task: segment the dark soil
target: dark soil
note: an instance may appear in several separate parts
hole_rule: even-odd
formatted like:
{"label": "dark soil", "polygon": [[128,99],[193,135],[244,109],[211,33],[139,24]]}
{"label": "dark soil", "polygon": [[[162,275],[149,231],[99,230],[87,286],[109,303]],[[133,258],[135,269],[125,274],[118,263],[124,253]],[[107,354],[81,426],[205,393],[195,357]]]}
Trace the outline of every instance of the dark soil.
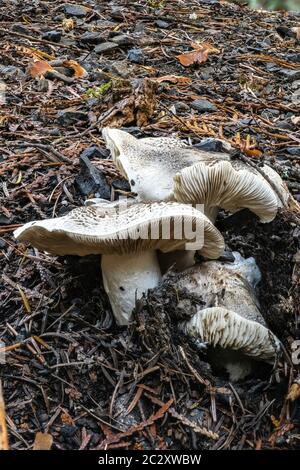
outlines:
{"label": "dark soil", "polygon": [[[254,256],[262,272],[259,295],[263,313],[270,327],[283,342],[286,352],[273,371],[263,365],[255,377],[232,385],[225,376],[215,374],[197,345],[176,332],[177,293],[172,289],[173,273],[169,274],[164,283],[139,302],[130,329],[117,329],[102,284],[99,257],[75,257],[55,258],[15,242],[12,233],[17,226],[31,220],[61,215],[84,203],[85,197],[94,196],[115,199],[131,189],[110,161],[101,136],[101,128],[105,125],[122,127],[137,136],[163,136],[173,133],[197,146],[206,137],[225,139],[256,164],[266,161],[282,175],[296,200],[300,201],[300,135],[299,131],[300,55],[299,42],[291,28],[299,26],[300,14],[255,12],[234,4],[191,0],[188,5],[182,1],[85,1],[86,11],[75,17],[67,13],[59,1],[3,1],[0,13],[0,78],[6,87],[6,100],[0,107],[0,337],[7,349],[6,364],[0,366],[11,449],[31,449],[38,430],[52,434],[54,449],[104,448],[165,449],[232,449],[299,448],[300,401],[288,399],[289,389],[299,374],[298,366],[291,363],[292,344],[299,336],[300,276],[300,228],[296,214],[283,210],[271,224],[262,224],[252,218],[219,220],[229,250],[239,250],[243,256]],[[219,52],[210,54],[204,64],[183,67],[176,56],[194,49],[190,41],[212,44]],[[49,62],[55,70],[43,77],[32,77],[32,62],[37,59]],[[76,60],[89,75],[77,77],[67,60]],[[195,101],[206,99],[214,106],[202,113]],[[157,77],[172,76],[160,82]]]}

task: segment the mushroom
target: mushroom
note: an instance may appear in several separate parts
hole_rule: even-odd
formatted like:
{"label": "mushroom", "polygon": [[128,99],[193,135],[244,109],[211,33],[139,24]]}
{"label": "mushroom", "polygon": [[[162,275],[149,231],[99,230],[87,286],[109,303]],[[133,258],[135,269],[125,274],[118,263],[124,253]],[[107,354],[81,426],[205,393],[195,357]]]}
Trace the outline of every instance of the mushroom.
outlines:
{"label": "mushroom", "polygon": [[228,153],[219,153],[196,150],[187,146],[179,140],[174,138],[152,138],[138,139],[126,132],[116,129],[104,128],[102,132],[107,146],[111,151],[112,157],[122,174],[127,177],[134,191],[140,200],[149,201],[177,200],[184,203],[203,204],[205,213],[214,223],[219,207],[234,212],[246,208],[258,215],[262,222],[269,222],[275,218],[278,208],[284,205],[291,197],[281,178],[276,172],[266,165],[260,166],[260,171],[236,159],[232,159]]}
{"label": "mushroom", "polygon": [[[252,168],[241,162],[237,161],[223,161],[210,164],[198,163],[183,169],[174,176],[174,197],[177,201],[194,204],[204,204],[205,214],[214,222],[220,207],[233,213],[245,208],[249,209],[259,217],[262,222],[270,222],[275,218],[278,208],[283,205],[272,188],[263,176]],[[280,190],[282,193],[283,188],[282,181],[279,175],[272,169],[264,165],[263,170],[276,186],[280,183]],[[288,193],[284,192],[284,199],[288,200]]]}
{"label": "mushroom", "polygon": [[[210,346],[210,358],[213,363],[222,365],[230,374],[231,378],[236,380],[248,374],[253,366],[253,359],[268,362],[273,362],[281,343],[268,328],[260,310],[259,303],[255,293],[255,288],[262,276],[253,258],[244,259],[239,253],[233,252],[235,261],[231,263],[216,261],[208,261],[187,270],[177,276],[174,287],[178,293],[180,300],[177,307],[179,312],[189,312],[193,315],[191,319],[180,324],[180,329],[185,332]],[[200,300],[196,304],[190,300],[189,296],[181,295],[180,292],[195,295]]]}
{"label": "mushroom", "polygon": [[210,356],[213,363],[222,364],[229,374],[231,380],[236,381],[241,379],[248,375],[253,369],[254,364],[251,359],[263,361],[273,364],[276,356],[280,349],[280,342],[270,330],[258,322],[251,320],[245,318],[233,311],[222,307],[211,307],[200,311],[188,322],[180,327],[184,332],[199,339],[214,348],[218,348],[217,352]]}
{"label": "mushroom", "polygon": [[223,237],[204,214],[190,206],[172,202],[168,203],[141,203],[130,205],[102,203],[75,209],[66,215],[55,219],[42,220],[28,223],[14,232],[15,237],[20,241],[27,241],[37,248],[58,255],[75,255],[102,254],[102,271],[104,287],[109,297],[113,312],[119,326],[128,324],[132,310],[135,305],[135,299],[158,284],[161,279],[161,274],[156,254],[156,250],[167,252],[191,247],[209,258],[217,258],[224,249]]}
{"label": "mushroom", "polygon": [[138,139],[126,132],[118,129],[104,128],[102,134],[107,146],[111,152],[112,158],[119,170],[129,181],[133,191],[137,194],[139,200],[146,201],[167,201],[173,199],[173,178],[176,173],[187,166],[190,166],[200,161],[211,161],[222,160],[222,158],[230,158],[228,154],[211,153],[195,150],[186,145],[177,139],[171,137],[151,138]]}

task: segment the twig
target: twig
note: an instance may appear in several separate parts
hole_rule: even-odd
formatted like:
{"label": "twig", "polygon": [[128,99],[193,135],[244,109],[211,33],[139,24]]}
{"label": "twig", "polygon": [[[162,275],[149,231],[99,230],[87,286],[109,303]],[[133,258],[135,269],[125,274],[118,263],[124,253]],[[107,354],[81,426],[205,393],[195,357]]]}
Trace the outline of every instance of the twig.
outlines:
{"label": "twig", "polygon": [[8,433],[7,434],[6,417],[5,408],[3,396],[2,391],[2,384],[0,380],[0,451],[3,450],[9,450]]}
{"label": "twig", "polygon": [[9,30],[2,28],[0,28],[0,33],[4,33],[6,35],[8,34],[24,38],[32,42],[36,42],[40,43],[68,49],[74,50],[78,52],[78,51],[82,51],[82,49],[80,49],[75,46],[58,43],[40,38],[36,38],[23,33],[20,33],[16,31]]}
{"label": "twig", "polygon": [[[17,145],[22,148],[23,147],[30,147],[39,149],[44,152],[43,153],[47,155],[47,151],[52,153],[54,155],[60,160],[64,162],[69,164],[73,164],[73,161],[59,152],[50,145],[34,143],[28,142],[27,142]],[[51,158],[50,156],[50,161],[55,161]],[[60,162],[56,162],[54,163],[58,163]]]}

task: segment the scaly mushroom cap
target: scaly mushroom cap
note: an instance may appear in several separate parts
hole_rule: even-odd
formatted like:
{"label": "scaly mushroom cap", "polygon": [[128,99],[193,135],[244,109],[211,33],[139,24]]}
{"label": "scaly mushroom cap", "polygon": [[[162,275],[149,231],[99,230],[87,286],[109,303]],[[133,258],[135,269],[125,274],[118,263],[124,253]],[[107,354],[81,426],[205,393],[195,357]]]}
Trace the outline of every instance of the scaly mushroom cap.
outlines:
{"label": "scaly mushroom cap", "polygon": [[232,252],[235,262],[207,261],[196,265],[180,273],[173,282],[174,288],[178,293],[179,302],[177,306],[180,311],[194,313],[197,311],[198,307],[191,302],[190,298],[180,294],[185,292],[193,296],[198,296],[201,300],[202,308],[206,308],[218,306],[234,311],[249,320],[252,320],[266,326],[265,321],[259,309],[260,306],[255,294],[255,288],[261,277],[260,271],[253,257],[245,259],[237,252]]}
{"label": "scaly mushroom cap", "polygon": [[275,193],[264,178],[253,172],[244,169],[236,171],[230,162],[226,161],[222,161],[211,165],[201,163],[185,168],[175,175],[174,180],[174,195],[176,200],[181,202],[194,204],[204,204],[204,209],[207,216],[212,220],[216,217],[216,208],[220,207],[233,213],[239,211],[240,209],[247,208],[256,214],[262,222],[269,222],[275,218],[278,208],[278,202]]}
{"label": "scaly mushroom cap", "polygon": [[220,307],[214,307],[201,310],[188,322],[181,327],[189,335],[199,338],[203,341],[214,347],[218,346],[225,349],[236,350],[250,357],[270,362],[274,359],[280,347],[279,341],[271,331],[264,326],[254,321],[242,317],[233,311]]}
{"label": "scaly mushroom cap", "polygon": [[132,189],[142,201],[166,201],[172,199],[173,195],[173,178],[176,173],[184,168],[200,161],[211,162],[230,159],[229,155],[220,153],[211,153],[193,149],[181,142],[180,140],[170,137],[137,139],[133,136],[126,132],[118,129],[104,128],[102,134],[107,146],[111,152],[112,158],[116,164],[119,170],[130,182]]}
{"label": "scaly mushroom cap", "polygon": [[42,220],[28,223],[14,232],[14,236],[19,240],[29,242],[37,248],[58,255],[77,255],[82,256],[90,254],[127,254],[156,249],[167,252],[186,248],[186,243],[197,244],[190,249],[197,249],[204,256],[210,258],[218,258],[224,249],[224,241],[222,236],[204,214],[190,206],[178,203],[172,202],[168,203],[140,203],[126,207],[104,204],[77,208],[61,218]]}

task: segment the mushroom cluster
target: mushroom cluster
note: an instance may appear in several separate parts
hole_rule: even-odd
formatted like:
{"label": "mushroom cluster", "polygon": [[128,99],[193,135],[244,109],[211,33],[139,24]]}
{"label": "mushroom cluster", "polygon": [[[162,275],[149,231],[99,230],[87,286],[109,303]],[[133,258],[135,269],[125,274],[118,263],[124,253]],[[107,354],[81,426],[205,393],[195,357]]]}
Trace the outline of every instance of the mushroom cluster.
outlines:
{"label": "mushroom cluster", "polygon": [[[72,255],[102,254],[101,265],[104,288],[108,295],[116,321],[120,325],[128,325],[137,299],[160,282],[164,271],[175,261],[176,267],[183,270],[178,283],[201,295],[203,301],[191,319],[179,325],[181,330],[214,348],[238,352],[249,360],[253,358],[270,362],[275,358],[280,342],[268,329],[260,312],[254,289],[260,277],[259,271],[253,259],[243,260],[236,252],[234,263],[225,265],[219,261],[208,261],[193,267],[195,250],[208,260],[217,260],[224,252],[224,239],[214,225],[220,207],[233,213],[245,208],[256,214],[262,222],[269,222],[275,218],[279,207],[290,205],[291,197],[279,175],[267,165],[263,165],[259,171],[225,153],[214,153],[195,150],[179,140],[170,137],[137,139],[128,133],[117,129],[104,128],[102,134],[117,167],[129,181],[133,192],[138,196],[128,204],[98,200],[87,201],[87,205],[76,209],[62,217],[31,222],[16,230],[14,234],[19,241],[28,242],[37,248],[56,255]],[[227,361],[227,368],[234,377],[241,377],[238,365],[242,360],[230,357]],[[166,262],[162,258],[163,253],[172,253],[172,259]]]}

